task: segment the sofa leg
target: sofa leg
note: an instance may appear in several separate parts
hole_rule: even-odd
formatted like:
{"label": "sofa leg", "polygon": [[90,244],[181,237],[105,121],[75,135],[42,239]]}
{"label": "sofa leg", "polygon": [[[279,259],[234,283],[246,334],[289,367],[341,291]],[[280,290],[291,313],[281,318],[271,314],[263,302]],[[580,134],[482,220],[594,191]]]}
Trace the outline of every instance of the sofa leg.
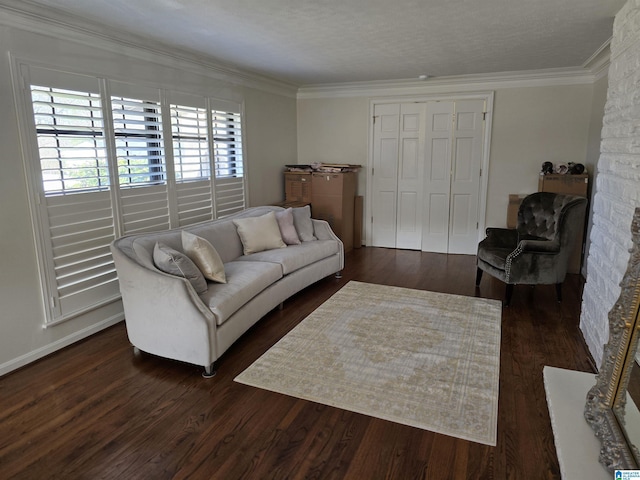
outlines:
{"label": "sofa leg", "polygon": [[213,362],[211,365],[207,366],[204,367],[204,371],[202,373],[203,378],[211,378],[215,376],[217,372],[217,362]]}
{"label": "sofa leg", "polygon": [[506,284],[506,288],[505,301],[504,306],[509,308],[510,304],[514,286],[513,284]]}
{"label": "sofa leg", "polygon": [[335,278],[337,279],[341,279],[342,277],[342,271],[339,271],[335,273]]}
{"label": "sofa leg", "polygon": [[482,270],[479,268],[477,268],[476,280],[475,285],[478,286],[480,285],[483,274],[483,270]]}
{"label": "sofa leg", "polygon": [[283,310],[284,306],[284,302],[281,302],[278,307],[279,310]]}
{"label": "sofa leg", "polygon": [[560,283],[555,284],[555,285],[557,300],[559,303],[562,302],[562,284]]}

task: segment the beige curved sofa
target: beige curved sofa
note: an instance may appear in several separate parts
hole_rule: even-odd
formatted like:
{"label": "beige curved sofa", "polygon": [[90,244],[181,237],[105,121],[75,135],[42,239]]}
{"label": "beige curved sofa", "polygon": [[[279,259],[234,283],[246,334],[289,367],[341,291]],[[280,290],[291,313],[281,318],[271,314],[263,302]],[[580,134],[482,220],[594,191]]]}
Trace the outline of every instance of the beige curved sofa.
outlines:
{"label": "beige curved sofa", "polygon": [[183,228],[209,242],[215,247],[224,264],[226,283],[207,282],[206,291],[198,294],[188,279],[166,273],[157,268],[153,258],[155,243],[160,242],[178,251],[182,250],[182,229],[125,236],[113,241],[111,248],[120,284],[128,337],[132,344],[141,351],[168,358],[203,366],[206,376],[215,374],[214,363],[237,339],[262,317],[292,295],[319,280],[332,274],[339,274],[344,266],[343,244],[325,221],[307,218],[314,238],[302,243],[245,255],[242,242],[233,220],[264,215],[271,211],[282,211],[281,207],[266,206],[251,208],[225,218]]}

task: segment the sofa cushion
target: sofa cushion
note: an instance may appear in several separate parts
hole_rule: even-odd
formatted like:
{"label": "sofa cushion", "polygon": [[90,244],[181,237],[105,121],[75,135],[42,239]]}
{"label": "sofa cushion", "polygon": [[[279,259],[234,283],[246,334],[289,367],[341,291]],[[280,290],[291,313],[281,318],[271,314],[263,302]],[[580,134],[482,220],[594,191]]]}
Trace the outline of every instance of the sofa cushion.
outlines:
{"label": "sofa cushion", "polygon": [[243,254],[243,247],[235,225],[231,219],[222,219],[195,225],[191,225],[183,229],[207,240],[216,250],[224,263],[234,260]]}
{"label": "sofa cushion", "polygon": [[288,245],[296,245],[301,243],[297,232],[294,225],[293,215],[292,208],[288,208],[281,211],[276,212],[276,217],[282,238],[284,242]]}
{"label": "sofa cushion", "polygon": [[243,245],[244,254],[247,255],[265,250],[286,247],[281,235],[275,215],[273,211],[261,216],[238,219],[233,220]]}
{"label": "sofa cushion", "polygon": [[154,263],[159,270],[169,274],[185,278],[189,281],[197,293],[201,294],[207,291],[207,283],[203,275],[195,264],[184,254],[158,241],[154,246],[153,255]]}
{"label": "sofa cushion", "polygon": [[306,242],[315,240],[313,224],[311,220],[311,211],[309,206],[293,208],[292,210],[294,221],[294,225],[301,241]]}
{"label": "sofa cushion", "polygon": [[184,253],[192,260],[202,273],[205,278],[220,283],[226,283],[224,265],[216,249],[205,239],[184,230],[182,232],[182,242]]}
{"label": "sofa cushion", "polygon": [[317,241],[305,242],[298,245],[291,245],[283,249],[269,250],[238,258],[238,262],[250,262],[254,261],[269,262],[281,265],[283,275],[286,275],[310,264],[336,254],[339,252],[339,246],[337,240],[315,240]]}
{"label": "sofa cushion", "polygon": [[225,264],[227,284],[209,283],[207,291],[199,296],[216,316],[218,325],[222,324],[250,300],[282,277],[282,270],[279,265],[265,262],[232,261]]}

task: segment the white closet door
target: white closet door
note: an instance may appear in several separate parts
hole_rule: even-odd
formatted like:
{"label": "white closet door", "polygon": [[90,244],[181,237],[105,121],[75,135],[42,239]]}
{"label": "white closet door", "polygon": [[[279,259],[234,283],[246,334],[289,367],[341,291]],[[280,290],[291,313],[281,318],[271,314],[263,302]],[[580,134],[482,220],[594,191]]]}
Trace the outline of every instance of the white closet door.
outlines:
{"label": "white closet door", "polygon": [[372,193],[372,209],[373,213],[372,226],[372,246],[396,248],[396,232],[398,181],[398,156],[399,132],[400,104],[379,104],[374,107],[374,131]]}
{"label": "white closet door", "polygon": [[451,168],[452,120],[454,112],[454,101],[441,101],[439,102],[429,102],[426,107],[426,144],[424,174],[424,203],[422,233],[422,251],[448,253],[450,201],[451,183]]}
{"label": "white closet door", "polygon": [[475,254],[477,250],[478,234],[478,210],[482,156],[483,124],[484,100],[479,100],[455,101],[455,109],[451,177],[450,212],[448,253],[461,254]]}
{"label": "white closet door", "polygon": [[425,103],[411,103],[409,104],[390,104],[376,105],[374,111],[375,120],[374,131],[373,211],[372,244],[376,246],[411,249],[421,249],[422,191],[422,182],[424,159],[424,129]]}
{"label": "white closet door", "polygon": [[400,129],[398,182],[396,248],[420,250],[422,233],[422,203],[425,133],[424,123],[426,108],[425,103],[401,104],[400,121]]}
{"label": "white closet door", "polygon": [[393,248],[416,249],[432,252],[474,254],[477,248],[480,180],[483,146],[485,100],[452,100],[395,104],[379,104],[374,107],[372,202],[372,245]]}

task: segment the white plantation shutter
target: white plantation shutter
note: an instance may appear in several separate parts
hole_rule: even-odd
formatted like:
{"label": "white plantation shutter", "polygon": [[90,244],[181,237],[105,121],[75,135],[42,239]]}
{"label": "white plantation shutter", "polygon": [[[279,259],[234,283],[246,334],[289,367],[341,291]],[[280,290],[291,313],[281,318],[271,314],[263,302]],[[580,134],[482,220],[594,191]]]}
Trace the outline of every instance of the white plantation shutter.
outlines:
{"label": "white plantation shutter", "polygon": [[55,313],[53,321],[60,320],[77,315],[104,303],[120,297],[116,272],[108,246],[114,239],[114,225],[109,192],[97,192],[73,195],[53,196],[46,197],[52,257],[55,277],[55,294],[52,298],[51,306]]}
{"label": "white plantation shutter", "polygon": [[237,113],[212,110],[212,129],[214,149],[215,193],[216,217],[221,218],[243,210],[246,206],[244,180],[244,165],[241,115]]}
{"label": "white plantation shutter", "polygon": [[97,92],[79,91],[32,85],[30,89],[38,149],[41,199],[38,214],[43,245],[39,247],[40,260],[45,266],[43,284],[47,307],[47,323],[53,324],[76,316],[119,297],[117,277],[108,246],[114,239],[114,222],[110,193],[101,99]]}
{"label": "white plantation shutter", "polygon": [[213,207],[211,173],[211,164],[209,152],[207,117],[206,108],[170,104],[173,158],[176,184],[177,212],[179,226],[202,222],[213,219]]}
{"label": "white plantation shutter", "polygon": [[34,117],[37,134],[43,186],[45,193],[65,193],[92,190],[103,190],[108,188],[109,178],[106,156],[104,129],[100,94],[88,92],[79,92],[48,87],[32,86],[31,91]]}
{"label": "white plantation shutter", "polygon": [[169,198],[160,102],[122,97],[111,97],[116,154],[117,160],[123,233],[138,233],[146,231],[170,229]]}

